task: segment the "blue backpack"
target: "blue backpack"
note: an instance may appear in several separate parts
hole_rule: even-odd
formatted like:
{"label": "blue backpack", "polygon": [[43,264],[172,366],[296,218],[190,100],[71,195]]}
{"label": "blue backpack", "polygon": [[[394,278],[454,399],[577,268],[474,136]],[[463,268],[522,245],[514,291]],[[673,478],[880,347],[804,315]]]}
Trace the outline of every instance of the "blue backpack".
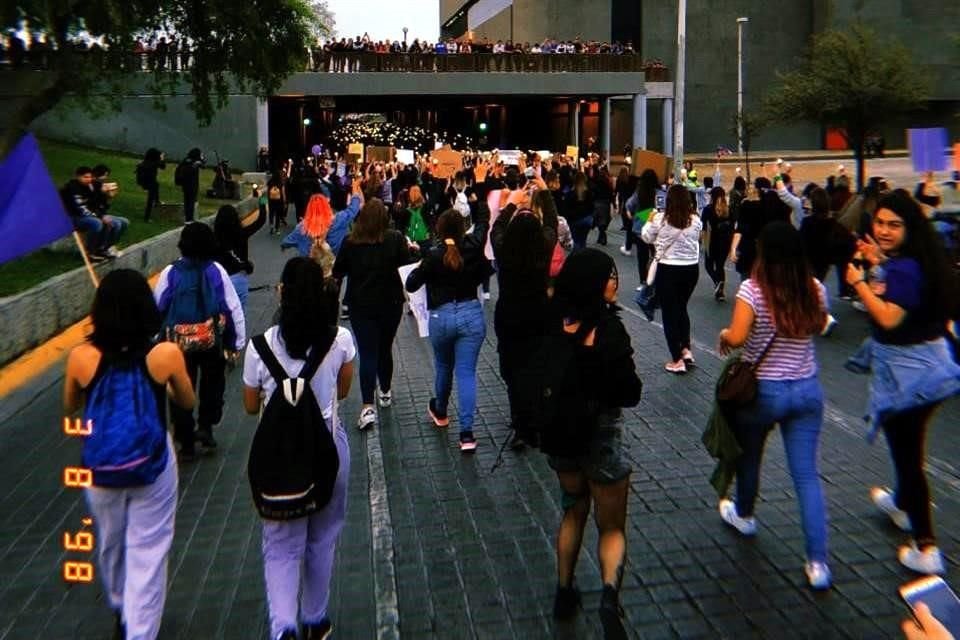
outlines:
{"label": "blue backpack", "polygon": [[87,390],[84,421],[91,421],[92,433],[85,437],[82,455],[83,467],[92,470],[94,487],[131,487],[152,484],[167,465],[168,455],[164,398],[158,393],[156,383],[148,376],[144,356],[137,359],[110,359],[103,354],[96,373]]}
{"label": "blue backpack", "polygon": [[175,262],[168,278],[172,293],[163,324],[163,328],[165,339],[176,343],[184,353],[206,351],[220,347],[226,318],[219,311],[219,304],[217,295],[210,283],[207,273],[212,266],[212,262],[199,263],[182,259]]}

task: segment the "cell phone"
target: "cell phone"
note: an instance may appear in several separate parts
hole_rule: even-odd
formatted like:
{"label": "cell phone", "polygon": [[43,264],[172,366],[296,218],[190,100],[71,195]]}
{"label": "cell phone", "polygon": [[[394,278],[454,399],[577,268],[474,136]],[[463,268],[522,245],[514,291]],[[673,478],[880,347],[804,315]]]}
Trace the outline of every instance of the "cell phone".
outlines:
{"label": "cell phone", "polygon": [[921,602],[927,605],[935,618],[941,622],[954,637],[960,637],[960,599],[941,577],[935,576],[929,576],[902,585],[899,589],[900,595],[913,612],[917,604]]}

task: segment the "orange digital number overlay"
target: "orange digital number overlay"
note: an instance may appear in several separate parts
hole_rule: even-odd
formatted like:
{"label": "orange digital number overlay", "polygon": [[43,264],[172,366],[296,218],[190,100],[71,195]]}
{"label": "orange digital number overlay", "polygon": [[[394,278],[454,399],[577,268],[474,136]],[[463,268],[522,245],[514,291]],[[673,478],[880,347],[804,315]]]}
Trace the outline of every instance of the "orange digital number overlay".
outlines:
{"label": "orange digital number overlay", "polygon": [[63,482],[66,487],[74,487],[83,488],[92,486],[92,470],[80,467],[64,467]]}
{"label": "orange digital number overlay", "polygon": [[94,570],[93,565],[89,562],[66,561],[63,566],[63,577],[65,581],[73,583],[89,583],[93,581],[94,577]]}
{"label": "orange digital number overlay", "polygon": [[94,547],[94,536],[91,532],[81,531],[72,535],[68,532],[64,532],[63,546],[64,550],[86,552],[92,551]]}
{"label": "orange digital number overlay", "polygon": [[81,418],[76,418],[71,421],[70,417],[66,416],[64,418],[64,434],[72,436],[88,436],[92,434],[93,424],[92,420],[88,420],[84,423]]}

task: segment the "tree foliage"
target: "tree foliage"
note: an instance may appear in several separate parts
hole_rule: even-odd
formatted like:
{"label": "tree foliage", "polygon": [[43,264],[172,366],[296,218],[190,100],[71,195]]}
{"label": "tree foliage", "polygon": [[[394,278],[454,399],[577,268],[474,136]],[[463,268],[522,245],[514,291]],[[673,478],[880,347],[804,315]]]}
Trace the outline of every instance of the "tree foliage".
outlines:
{"label": "tree foliage", "polygon": [[[52,108],[67,95],[75,98],[92,113],[119,108],[121,96],[130,90],[131,80],[142,79],[146,92],[161,96],[186,88],[193,97],[190,106],[200,124],[209,124],[215,112],[226,104],[230,92],[248,92],[265,97],[277,91],[288,74],[305,66],[305,47],[319,20],[305,0],[74,0],[16,0],[0,3],[0,29],[16,30],[23,25],[32,33],[45,35],[45,72],[20,71],[18,80],[29,97],[22,100],[7,123],[0,149],[1,156],[35,118]],[[160,30],[173,34],[191,48],[191,66],[182,72],[162,68],[142,72],[131,56],[138,38],[150,36]],[[105,45],[89,51],[76,46],[84,36],[101,40]]]}
{"label": "tree foliage", "polygon": [[335,21],[335,14],[330,10],[327,0],[309,0],[309,6],[315,17],[315,19],[312,31],[315,39],[332,37],[336,34]]}
{"label": "tree foliage", "polygon": [[857,160],[858,186],[862,186],[863,166],[863,149],[866,136],[897,115],[921,108],[928,97],[929,85],[920,69],[913,64],[909,50],[893,38],[882,38],[872,30],[860,24],[855,24],[844,30],[829,30],[814,36],[808,52],[797,69],[780,75],[780,83],[765,99],[764,108],[773,119],[788,122],[811,120],[828,126],[842,128]]}

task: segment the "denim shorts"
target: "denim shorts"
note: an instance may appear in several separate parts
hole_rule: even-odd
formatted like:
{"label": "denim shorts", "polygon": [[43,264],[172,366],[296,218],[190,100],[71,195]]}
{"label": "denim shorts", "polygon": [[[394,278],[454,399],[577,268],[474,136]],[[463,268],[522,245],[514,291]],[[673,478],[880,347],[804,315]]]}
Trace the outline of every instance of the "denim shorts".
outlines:
{"label": "denim shorts", "polygon": [[582,472],[588,480],[601,484],[609,484],[622,480],[633,471],[623,452],[622,429],[619,412],[603,415],[599,418],[597,428],[590,442],[587,452],[583,455],[575,457],[548,456],[548,465],[557,472]]}

